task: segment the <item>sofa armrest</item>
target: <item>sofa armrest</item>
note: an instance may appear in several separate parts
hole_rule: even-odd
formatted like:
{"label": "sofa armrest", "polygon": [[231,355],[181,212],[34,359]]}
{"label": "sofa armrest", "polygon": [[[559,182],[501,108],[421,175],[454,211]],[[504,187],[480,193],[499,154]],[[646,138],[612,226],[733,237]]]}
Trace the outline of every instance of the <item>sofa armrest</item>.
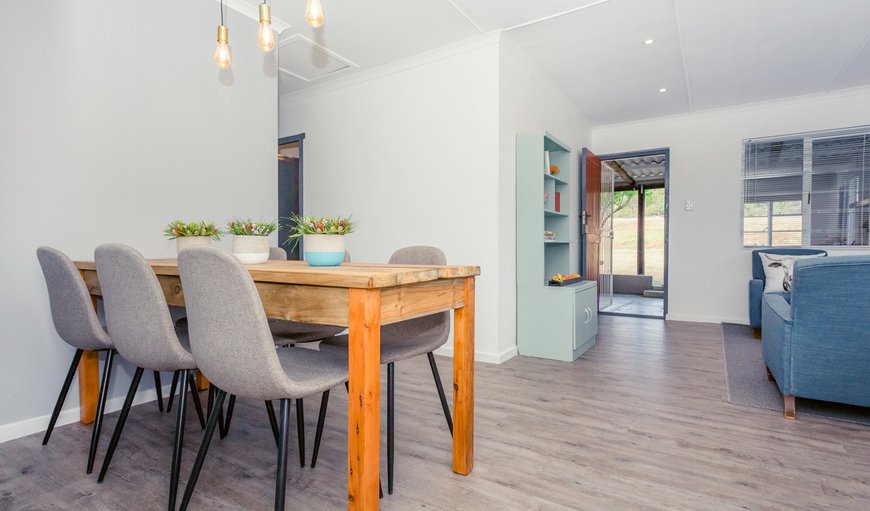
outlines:
{"label": "sofa armrest", "polygon": [[760,328],[762,324],[762,319],[761,315],[764,281],[760,279],[751,279],[749,282],[749,317],[750,325],[754,328]]}
{"label": "sofa armrest", "polygon": [[771,311],[775,313],[782,320],[791,323],[792,321],[792,310],[791,306],[783,296],[778,294],[769,294],[764,297]]}

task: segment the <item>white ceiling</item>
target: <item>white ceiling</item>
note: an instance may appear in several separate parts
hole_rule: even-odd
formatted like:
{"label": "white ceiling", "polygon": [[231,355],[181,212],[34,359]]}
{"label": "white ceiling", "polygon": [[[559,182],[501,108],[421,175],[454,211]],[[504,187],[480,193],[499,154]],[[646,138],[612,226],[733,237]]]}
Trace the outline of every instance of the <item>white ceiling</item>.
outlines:
{"label": "white ceiling", "polygon": [[[304,21],[305,0],[272,0],[272,14],[292,26],[281,34],[279,41],[311,42],[306,52],[296,43],[292,58],[279,56],[280,67],[309,81],[281,72],[280,93],[286,93],[364,69],[369,69],[490,32],[505,30],[593,124],[599,125],[870,85],[870,0],[384,0],[344,1],[322,0],[326,19],[324,26],[313,30]],[[655,39],[655,44],[643,45],[647,38]],[[255,5],[258,0],[236,0]]]}

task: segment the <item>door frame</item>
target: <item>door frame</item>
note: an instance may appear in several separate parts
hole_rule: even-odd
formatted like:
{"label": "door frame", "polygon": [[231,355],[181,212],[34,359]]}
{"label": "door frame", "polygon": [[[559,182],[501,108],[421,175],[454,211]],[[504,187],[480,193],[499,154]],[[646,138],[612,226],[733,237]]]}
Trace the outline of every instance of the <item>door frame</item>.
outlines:
{"label": "door frame", "polygon": [[[299,168],[298,191],[299,214],[304,214],[303,192],[304,174],[304,145],[305,133],[297,134],[278,138],[277,148],[283,145],[295,142],[299,143]],[[300,261],[304,250],[303,243],[302,237],[298,238]],[[281,235],[285,229],[279,228],[279,235],[278,246],[283,245],[280,239]],[[276,189],[277,187],[277,173],[276,171]],[[280,206],[280,196],[278,197],[278,202]],[[279,208],[279,218],[280,216],[280,207]],[[281,222],[280,217],[278,222]]]}
{"label": "door frame", "polygon": [[[670,175],[670,147],[652,149],[597,155],[602,162],[610,160],[633,158],[662,154],[666,157],[664,161],[665,183],[664,226],[664,270],[663,319],[667,319],[668,309],[669,281],[669,213]],[[581,182],[584,189],[581,192],[581,212],[585,199],[585,162],[581,174]],[[586,252],[585,243],[581,243],[581,267],[585,267]],[[652,316],[627,314],[618,314],[622,316],[648,318]],[[603,315],[609,313],[598,311]],[[581,218],[581,229],[583,228]]]}

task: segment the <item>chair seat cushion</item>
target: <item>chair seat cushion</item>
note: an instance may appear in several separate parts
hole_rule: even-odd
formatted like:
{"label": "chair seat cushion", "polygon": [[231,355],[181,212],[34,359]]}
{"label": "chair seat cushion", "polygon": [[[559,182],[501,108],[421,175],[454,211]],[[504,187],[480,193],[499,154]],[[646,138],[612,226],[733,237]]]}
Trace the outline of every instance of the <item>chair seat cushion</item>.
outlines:
{"label": "chair seat cushion", "polygon": [[332,337],[344,331],[344,327],[317,324],[313,324],[282,320],[269,320],[269,326],[272,334],[277,344],[281,345],[311,342],[318,341]]}
{"label": "chair seat cushion", "polygon": [[277,349],[279,361],[288,378],[286,394],[267,397],[265,399],[301,398],[328,390],[347,381],[348,377],[348,363],[346,355],[338,351],[330,352],[322,352],[312,349],[300,348]]}
{"label": "chair seat cushion", "polygon": [[[416,335],[410,338],[393,334],[387,331],[381,330],[381,364],[387,364],[425,354],[433,351],[445,343],[445,337],[439,329],[433,329]],[[348,335],[340,335],[320,343],[320,351],[339,351],[346,354],[348,347]]]}

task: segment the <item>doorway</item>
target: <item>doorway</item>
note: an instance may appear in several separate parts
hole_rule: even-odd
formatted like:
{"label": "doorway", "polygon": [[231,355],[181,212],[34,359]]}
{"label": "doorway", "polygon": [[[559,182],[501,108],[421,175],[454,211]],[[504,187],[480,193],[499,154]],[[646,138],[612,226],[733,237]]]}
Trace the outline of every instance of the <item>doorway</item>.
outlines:
{"label": "doorway", "polygon": [[278,142],[278,211],[280,224],[279,229],[279,245],[286,250],[288,259],[293,260],[301,260],[301,242],[284,244],[291,234],[286,220],[289,216],[301,213],[302,209],[303,161],[303,148],[304,134],[280,138]]}
{"label": "doorway", "polygon": [[[598,199],[600,207],[597,223],[599,232],[598,251],[599,287],[601,294],[599,309],[600,313],[640,317],[665,318],[667,311],[667,285],[669,150],[665,148],[597,156],[600,167],[587,165],[587,169],[600,168]],[[583,183],[589,183],[589,175]]]}

